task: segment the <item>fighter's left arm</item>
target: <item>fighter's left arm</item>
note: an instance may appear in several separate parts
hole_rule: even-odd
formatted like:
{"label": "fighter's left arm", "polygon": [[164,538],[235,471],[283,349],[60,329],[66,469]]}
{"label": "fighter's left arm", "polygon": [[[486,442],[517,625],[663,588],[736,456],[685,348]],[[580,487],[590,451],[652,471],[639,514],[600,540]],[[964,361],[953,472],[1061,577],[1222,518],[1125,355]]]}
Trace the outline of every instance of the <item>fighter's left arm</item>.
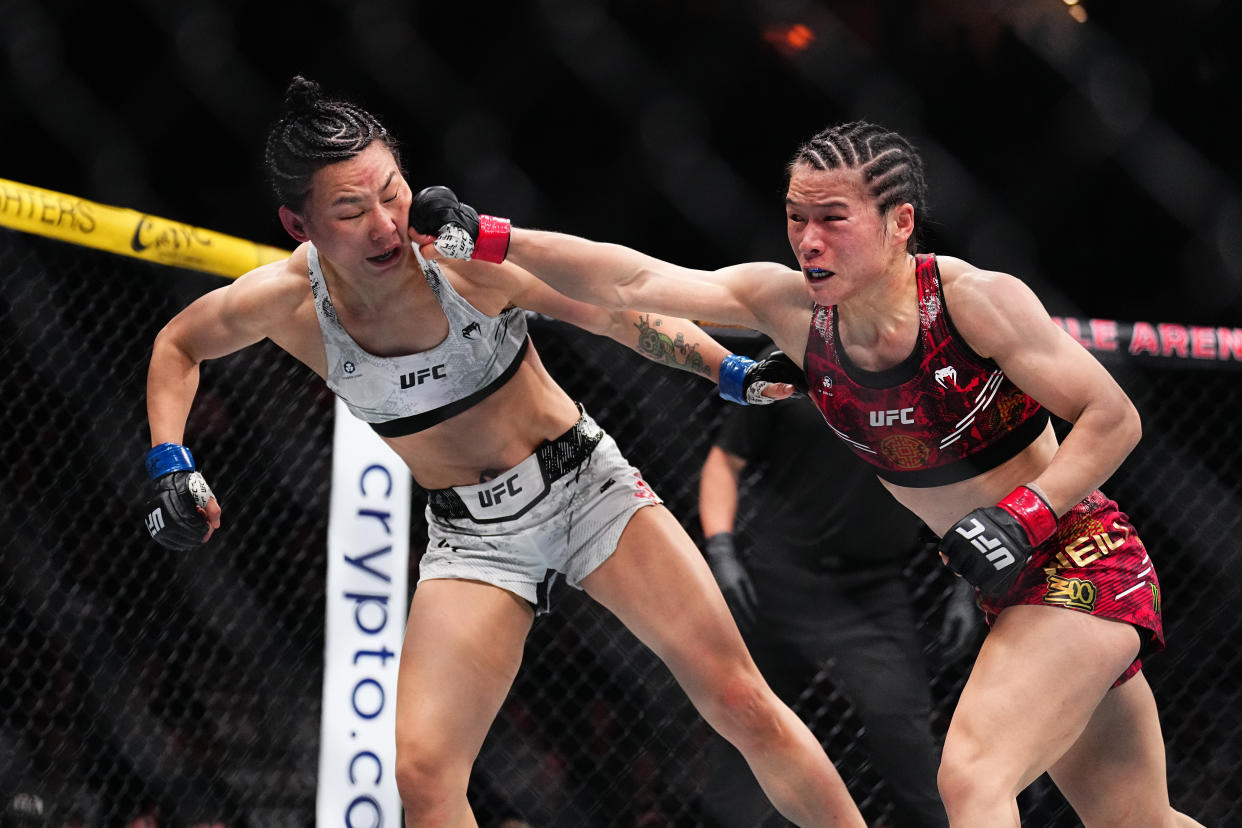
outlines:
{"label": "fighter's left arm", "polygon": [[1027,285],[1012,275],[966,268],[945,282],[945,296],[955,327],[976,352],[995,361],[1011,381],[1054,414],[1073,425],[1048,466],[1032,481],[1059,516],[1100,486],[1115,472],[1141,438],[1141,421],[1135,406],[1110,373],[1084,348],[1053,321],[1039,299]]}

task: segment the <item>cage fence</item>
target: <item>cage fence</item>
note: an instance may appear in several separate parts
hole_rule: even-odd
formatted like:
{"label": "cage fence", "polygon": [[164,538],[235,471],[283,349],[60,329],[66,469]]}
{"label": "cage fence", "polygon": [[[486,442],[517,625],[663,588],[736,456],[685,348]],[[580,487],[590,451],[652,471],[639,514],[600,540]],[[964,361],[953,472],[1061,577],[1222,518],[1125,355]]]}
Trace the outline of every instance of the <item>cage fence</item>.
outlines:
{"label": "cage fence", "polygon": [[[313,824],[323,650],[324,552],[331,471],[333,397],[316,377],[268,342],[207,364],[185,437],[224,505],[227,527],[196,555],[173,555],[150,541],[142,527],[145,377],[151,342],[164,322],[195,297],[225,281],[0,229],[0,362],[6,426],[1,436],[0,547],[0,796],[37,795],[47,804],[46,824],[122,825],[138,812],[157,810],[164,825],[303,826]],[[1144,416],[1145,438],[1105,489],[1131,516],[1161,569],[1168,649],[1145,666],[1162,711],[1173,803],[1209,825],[1242,824],[1242,716],[1235,698],[1242,671],[1239,532],[1242,429],[1233,406],[1242,392],[1238,371],[1139,359],[1108,363]],[[521,671],[478,760],[470,792],[481,826],[519,816],[534,826],[699,826],[708,731],[662,664],[608,614],[568,587],[531,632]],[[549,372],[606,427],[697,541],[697,475],[725,406],[705,381],[646,362],[622,346],[534,316],[531,335]],[[893,810],[885,785],[867,759],[863,729],[825,668],[808,685],[795,706],[832,755],[871,825],[886,826]],[[905,575],[926,637],[935,734],[942,736],[970,666],[940,657],[933,639],[952,582],[933,555],[911,559]],[[1054,828],[1079,824],[1045,778],[1022,794],[1024,824]],[[422,550],[426,531],[415,519],[410,549]],[[758,344],[741,336],[733,345],[743,351]]]}

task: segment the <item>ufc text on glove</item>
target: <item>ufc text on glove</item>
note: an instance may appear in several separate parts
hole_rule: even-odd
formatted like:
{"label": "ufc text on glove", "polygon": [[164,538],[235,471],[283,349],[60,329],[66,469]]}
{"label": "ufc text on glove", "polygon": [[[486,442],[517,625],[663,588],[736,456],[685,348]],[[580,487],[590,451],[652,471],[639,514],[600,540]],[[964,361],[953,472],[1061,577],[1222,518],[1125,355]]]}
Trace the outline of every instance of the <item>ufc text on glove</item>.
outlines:
{"label": "ufc text on glove", "polygon": [[1057,519],[1050,505],[1032,488],[1021,485],[994,506],[974,509],[946,532],[941,542],[941,549],[953,570],[990,597],[1000,595],[1009,589],[1031,556],[1035,547],[1047,540],[1056,531]]}

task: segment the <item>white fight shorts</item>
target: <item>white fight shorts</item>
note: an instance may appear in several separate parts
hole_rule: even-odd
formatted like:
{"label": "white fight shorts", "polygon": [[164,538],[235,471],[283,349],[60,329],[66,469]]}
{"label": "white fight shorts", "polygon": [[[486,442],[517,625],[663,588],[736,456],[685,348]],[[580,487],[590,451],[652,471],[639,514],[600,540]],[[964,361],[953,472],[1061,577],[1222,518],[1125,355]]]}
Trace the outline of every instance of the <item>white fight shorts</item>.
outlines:
{"label": "white fight shorts", "polygon": [[542,588],[560,572],[574,588],[612,554],[631,515],[641,507],[663,503],[634,467],[624,458],[614,441],[586,413],[562,436],[540,444],[534,453],[514,467],[485,483],[429,491],[426,515],[429,533],[428,549],[421,561],[419,580],[454,578],[481,581],[511,591],[542,610]]}

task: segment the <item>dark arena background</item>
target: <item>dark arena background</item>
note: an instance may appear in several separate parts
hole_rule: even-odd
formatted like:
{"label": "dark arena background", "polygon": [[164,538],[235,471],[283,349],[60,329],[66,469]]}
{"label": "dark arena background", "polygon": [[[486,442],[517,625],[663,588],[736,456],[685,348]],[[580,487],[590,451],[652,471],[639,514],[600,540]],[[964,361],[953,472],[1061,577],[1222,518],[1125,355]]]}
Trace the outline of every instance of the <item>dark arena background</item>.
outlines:
{"label": "dark arena background", "polygon": [[[301,828],[315,824],[333,403],[322,383],[268,342],[207,365],[186,438],[225,504],[227,527],[198,554],[172,555],[150,541],[143,527],[146,365],[155,332],[180,308],[228,278],[79,246],[14,227],[13,218],[56,225],[64,211],[22,195],[21,184],[288,249],[261,171],[262,142],[290,76],[301,73],[373,110],[400,139],[411,185],[450,184],[471,204],[515,221],[629,244],[678,263],[711,268],[754,258],[791,262],[782,227],[783,167],[795,146],[828,123],[863,117],[905,132],[924,153],[931,194],[930,248],[1020,276],[1119,379],[1144,416],[1144,439],[1105,489],[1131,515],[1160,569],[1168,648],[1145,664],[1161,710],[1173,804],[1212,828],[1242,825],[1242,549],[1242,425],[1242,173],[1235,130],[1242,14],[1227,0],[1067,4],[1061,0],[688,2],[553,0],[475,6],[377,0],[311,0],[299,4],[134,0],[116,4],[0,0],[0,389],[5,425],[0,444],[0,826]],[[470,794],[481,826],[700,826],[705,729],[661,664],[583,595],[566,589],[532,631],[523,668],[478,761]],[[697,473],[725,405],[707,382],[651,365],[614,343],[535,317],[532,335],[549,370],[614,436],[698,542]],[[868,761],[851,705],[821,675],[797,707],[823,741],[873,828],[894,826],[888,792]],[[935,639],[950,579],[930,552],[908,564],[912,601],[924,623],[936,736],[942,736],[970,665],[944,657]],[[1023,825],[1045,828],[1079,825],[1045,778],[1022,794]],[[719,331],[736,350],[754,354],[764,342],[742,331]],[[426,540],[415,491],[411,571]]]}

